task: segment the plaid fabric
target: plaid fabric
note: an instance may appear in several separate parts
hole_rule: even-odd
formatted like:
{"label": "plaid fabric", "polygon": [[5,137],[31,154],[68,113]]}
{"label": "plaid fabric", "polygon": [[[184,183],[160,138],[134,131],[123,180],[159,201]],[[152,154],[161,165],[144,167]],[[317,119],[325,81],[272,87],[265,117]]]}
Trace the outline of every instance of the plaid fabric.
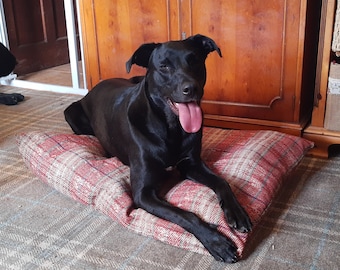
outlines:
{"label": "plaid fabric", "polygon": [[[141,234],[153,237],[169,244],[200,253],[208,253],[199,241],[192,235],[175,224],[158,218],[142,210],[133,208],[130,190],[129,175],[129,168],[125,166],[116,158],[105,158],[103,150],[95,137],[69,134],[61,134],[50,132],[31,132],[18,135],[17,144],[25,162],[40,179],[64,194],[82,203],[91,205],[98,210],[127,227]],[[285,177],[300,160],[308,149],[312,147],[312,143],[301,138],[271,131],[241,131],[204,128],[202,157],[210,168],[225,178],[229,183],[238,199],[249,214],[254,224],[258,223]],[[186,180],[174,186],[165,196],[166,200],[179,207],[194,212],[208,222],[218,225],[218,230],[233,240],[237,246],[241,256],[250,234],[240,233],[230,229],[225,220],[215,194],[205,186]]]}

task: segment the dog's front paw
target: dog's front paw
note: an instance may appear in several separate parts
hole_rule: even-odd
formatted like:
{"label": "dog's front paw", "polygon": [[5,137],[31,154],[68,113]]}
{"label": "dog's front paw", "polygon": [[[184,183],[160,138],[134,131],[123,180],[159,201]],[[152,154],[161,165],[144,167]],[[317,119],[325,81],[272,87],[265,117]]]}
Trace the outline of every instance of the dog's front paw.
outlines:
{"label": "dog's front paw", "polygon": [[232,241],[221,234],[215,229],[211,226],[208,231],[201,234],[199,239],[202,243],[204,246],[215,259],[222,262],[230,263],[234,263],[238,261],[237,247],[235,245]]}
{"label": "dog's front paw", "polygon": [[225,204],[223,200],[220,201],[221,208],[222,208],[226,219],[230,227],[243,233],[250,232],[253,225],[247,213],[235,198],[234,199],[233,201],[229,201],[229,203]]}
{"label": "dog's front paw", "polygon": [[252,228],[252,223],[247,213],[243,208],[242,206],[237,203],[232,209],[225,209],[224,212],[228,223],[230,227],[239,231],[243,233],[250,232]]}

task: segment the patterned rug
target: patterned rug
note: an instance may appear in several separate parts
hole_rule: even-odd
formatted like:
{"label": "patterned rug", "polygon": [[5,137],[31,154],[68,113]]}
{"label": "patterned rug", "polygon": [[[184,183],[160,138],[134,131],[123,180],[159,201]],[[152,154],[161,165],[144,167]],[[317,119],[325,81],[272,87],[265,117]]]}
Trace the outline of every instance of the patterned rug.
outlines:
{"label": "patterned rug", "polygon": [[36,91],[0,86],[0,92],[19,92],[25,95],[26,100],[18,106],[0,106],[1,123],[0,129],[0,269],[188,269],[338,269],[340,244],[340,154],[336,154],[328,160],[306,157],[289,177],[256,230],[242,260],[236,264],[230,265],[217,262],[211,256],[199,254],[171,246],[150,238],[133,233],[90,207],[82,205],[59,193],[36,178],[25,165],[18,150],[15,135],[21,132],[36,131],[71,132],[63,117],[63,110],[72,102],[79,99],[79,96]]}

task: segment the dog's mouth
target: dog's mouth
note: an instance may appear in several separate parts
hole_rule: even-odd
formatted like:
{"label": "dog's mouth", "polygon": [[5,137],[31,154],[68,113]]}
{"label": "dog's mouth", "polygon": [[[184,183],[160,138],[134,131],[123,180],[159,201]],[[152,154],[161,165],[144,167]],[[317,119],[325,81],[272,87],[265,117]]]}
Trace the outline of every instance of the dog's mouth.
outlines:
{"label": "dog's mouth", "polygon": [[183,129],[188,133],[194,133],[200,130],[200,129],[202,125],[202,111],[200,107],[196,101],[181,103],[174,102],[169,99],[168,98],[168,103],[172,111],[177,115],[178,115],[180,123]]}

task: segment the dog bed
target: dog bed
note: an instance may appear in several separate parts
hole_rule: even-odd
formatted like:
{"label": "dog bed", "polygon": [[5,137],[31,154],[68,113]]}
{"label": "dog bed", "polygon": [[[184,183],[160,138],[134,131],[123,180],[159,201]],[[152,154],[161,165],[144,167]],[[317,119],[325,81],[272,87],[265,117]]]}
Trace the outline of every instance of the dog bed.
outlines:
{"label": "dog bed", "polygon": [[[80,136],[72,134],[61,134],[50,132],[27,132],[17,136],[18,147],[27,166],[42,180],[60,192],[84,204],[90,205],[124,226],[138,233],[155,238],[166,243],[200,253],[206,254],[207,252],[201,243],[192,235],[177,225],[156,217],[141,209],[134,209],[131,197],[129,178],[129,168],[125,166],[116,158],[105,158],[104,151],[94,136]],[[249,215],[255,228],[286,176],[298,163],[307,151],[314,145],[305,139],[273,131],[250,131],[228,130],[206,127],[203,131],[203,143],[202,158],[211,169],[228,181],[236,196]],[[219,231],[233,240],[238,248],[238,252],[241,257],[245,246],[249,238],[250,233],[241,233],[229,228],[225,220],[216,196],[209,188],[188,180],[185,180],[174,185],[164,196],[172,204],[195,213],[208,222],[217,225]]]}

